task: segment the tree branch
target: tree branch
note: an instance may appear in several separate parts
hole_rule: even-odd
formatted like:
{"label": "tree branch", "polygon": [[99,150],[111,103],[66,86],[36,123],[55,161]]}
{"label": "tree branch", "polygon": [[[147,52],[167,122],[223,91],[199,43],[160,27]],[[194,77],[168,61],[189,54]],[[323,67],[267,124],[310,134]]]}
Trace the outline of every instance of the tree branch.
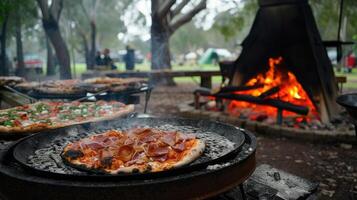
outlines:
{"label": "tree branch", "polygon": [[99,4],[99,0],[95,0],[92,11],[91,15],[92,17],[91,21],[92,20],[95,24],[96,19],[97,9]]}
{"label": "tree branch", "polygon": [[182,2],[175,7],[172,11],[172,17],[173,17],[180,13],[183,8],[191,1],[189,0],[182,0]]}
{"label": "tree branch", "polygon": [[63,0],[52,0],[51,7],[50,5],[50,10],[52,15],[58,23],[60,17],[63,6]]}
{"label": "tree branch", "polygon": [[47,19],[49,19],[50,13],[49,15],[48,5],[48,1],[46,0],[37,0],[37,2],[41,10],[42,16],[42,18]]}
{"label": "tree branch", "polygon": [[157,14],[158,13],[159,3],[160,5],[160,0],[151,0],[151,15],[153,16]]}
{"label": "tree branch", "polygon": [[87,20],[90,21],[90,17],[85,7],[84,8],[83,0],[80,2],[80,6]]}
{"label": "tree branch", "polygon": [[162,4],[158,9],[157,14],[162,17],[163,16],[164,16],[169,12],[171,8],[176,2],[176,0],[165,0]]}
{"label": "tree branch", "polygon": [[172,33],[176,30],[181,26],[186,23],[192,20],[193,17],[198,13],[206,8],[206,1],[208,0],[201,0],[199,4],[190,11],[187,13],[177,17],[173,19],[170,23],[170,29]]}

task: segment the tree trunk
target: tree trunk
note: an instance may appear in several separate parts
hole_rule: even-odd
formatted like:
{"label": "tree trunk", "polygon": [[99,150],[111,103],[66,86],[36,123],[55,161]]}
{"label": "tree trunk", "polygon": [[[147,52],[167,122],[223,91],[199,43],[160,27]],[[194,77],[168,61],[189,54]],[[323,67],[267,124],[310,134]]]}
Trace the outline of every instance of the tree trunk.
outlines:
{"label": "tree trunk", "polygon": [[[171,68],[171,61],[169,44],[169,40],[171,35],[167,27],[162,21],[161,19],[157,19],[157,18],[154,14],[152,18],[151,35],[151,54],[152,52],[151,69],[154,70],[170,70]],[[171,77],[160,77],[152,81],[156,84],[171,85],[176,85]]]}
{"label": "tree trunk", "polygon": [[3,20],[3,22],[1,28],[0,43],[1,47],[0,52],[0,75],[5,76],[9,74],[9,70],[7,65],[6,50],[6,37],[7,27],[8,19],[8,15],[6,15]]}
{"label": "tree trunk", "polygon": [[51,44],[47,35],[46,36],[46,40],[47,56],[46,75],[49,76],[55,75],[56,73],[56,66],[54,62],[54,57]]}
{"label": "tree trunk", "polygon": [[96,25],[94,21],[92,21],[90,22],[91,32],[91,49],[89,53],[89,59],[90,63],[89,68],[92,69],[93,69],[95,65],[95,61],[96,45]]}
{"label": "tree trunk", "polygon": [[43,24],[45,31],[53,46],[55,50],[56,56],[58,60],[58,63],[60,67],[59,72],[60,70],[60,79],[70,79],[73,77],[71,76],[70,61],[69,52],[65,42],[60,33],[59,29],[58,24],[52,16],[48,19],[43,19]]}
{"label": "tree trunk", "polygon": [[82,38],[83,49],[84,51],[84,56],[86,64],[87,69],[91,69],[90,64],[90,60],[89,51],[88,42],[86,37],[85,34],[80,33],[80,35]]}
{"label": "tree trunk", "polygon": [[[26,71],[25,67],[23,51],[22,38],[22,32],[21,21],[21,17],[20,17],[17,12],[16,21],[16,31],[15,29],[16,37],[16,43],[17,61],[17,66],[14,67],[16,68],[15,73],[18,76],[24,77],[26,75]],[[15,65],[15,63],[13,64]]]}

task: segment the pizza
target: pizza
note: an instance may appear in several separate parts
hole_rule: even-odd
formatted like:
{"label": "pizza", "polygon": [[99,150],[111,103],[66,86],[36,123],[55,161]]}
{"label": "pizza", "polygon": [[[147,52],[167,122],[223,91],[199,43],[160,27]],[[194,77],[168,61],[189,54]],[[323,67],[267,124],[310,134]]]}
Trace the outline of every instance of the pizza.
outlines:
{"label": "pizza", "polygon": [[25,80],[24,78],[16,76],[0,76],[0,86],[6,85],[10,85],[10,86],[14,85],[18,83],[24,82]]}
{"label": "pizza", "polygon": [[16,83],[15,88],[21,91],[29,91],[34,89],[40,87],[41,84],[38,82],[23,82],[18,84],[17,85]]}
{"label": "pizza", "polygon": [[42,131],[42,130],[58,128],[71,125],[112,119],[126,115],[134,110],[134,105],[128,105],[115,101],[105,102],[107,101],[87,102],[75,102],[39,102],[11,108],[3,110],[0,110],[0,133],[20,133]]}
{"label": "pizza", "polygon": [[85,83],[98,84],[111,84],[121,82],[122,78],[118,78],[104,77],[96,77],[92,78],[86,79],[84,81]]}
{"label": "pizza", "polygon": [[35,88],[34,87],[34,91],[44,94],[74,94],[85,93],[85,90],[84,90],[75,86],[80,83],[80,80],[74,79],[69,79],[67,80],[54,80],[42,82],[39,87]]}
{"label": "pizza", "polygon": [[107,85],[109,89],[108,90],[108,91],[115,92],[119,92],[124,91],[130,89],[137,89],[141,87],[142,85],[143,84],[148,82],[145,79],[141,78],[121,78],[101,77],[94,77],[96,78],[92,78],[84,80],[84,83],[93,84]]}
{"label": "pizza", "polygon": [[92,93],[97,93],[103,91],[108,91],[110,86],[106,84],[95,84],[87,83],[81,82],[83,83],[79,83],[74,87],[77,88],[78,88],[86,91]]}
{"label": "pizza", "polygon": [[186,165],[198,158],[203,152],[205,148],[205,143],[194,135],[175,131],[167,131],[151,128],[134,128],[122,131],[116,130],[110,130],[103,133],[90,136],[68,144],[64,148],[61,156],[65,163],[73,167],[90,171],[110,174],[127,173],[135,173],[158,172],[168,170]]}

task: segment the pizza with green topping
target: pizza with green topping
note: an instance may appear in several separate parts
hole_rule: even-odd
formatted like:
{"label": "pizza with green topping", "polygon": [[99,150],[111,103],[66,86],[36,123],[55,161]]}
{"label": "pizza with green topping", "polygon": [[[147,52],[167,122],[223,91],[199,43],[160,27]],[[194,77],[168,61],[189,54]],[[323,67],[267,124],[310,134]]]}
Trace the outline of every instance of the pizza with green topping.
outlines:
{"label": "pizza with green topping", "polygon": [[107,101],[87,102],[39,102],[11,108],[3,110],[0,110],[0,133],[15,133],[34,132],[49,129],[53,129],[71,125],[112,119],[129,114],[134,110],[134,105],[128,105],[115,101],[105,102]]}

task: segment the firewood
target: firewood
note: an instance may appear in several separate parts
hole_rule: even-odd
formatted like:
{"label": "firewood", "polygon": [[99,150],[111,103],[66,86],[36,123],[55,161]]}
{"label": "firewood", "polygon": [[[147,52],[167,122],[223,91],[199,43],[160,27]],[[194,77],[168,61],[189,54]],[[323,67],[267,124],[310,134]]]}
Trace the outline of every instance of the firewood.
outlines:
{"label": "firewood", "polygon": [[235,94],[216,94],[215,96],[219,98],[248,102],[262,105],[266,105],[275,107],[279,109],[290,111],[299,114],[303,115],[307,115],[309,111],[308,107],[296,105],[289,102],[284,101],[277,99],[264,99],[262,98],[249,95]]}
{"label": "firewood", "polygon": [[279,92],[280,88],[280,86],[275,86],[277,87],[274,87],[264,92],[259,95],[260,96],[258,97],[263,99],[268,97]]}

